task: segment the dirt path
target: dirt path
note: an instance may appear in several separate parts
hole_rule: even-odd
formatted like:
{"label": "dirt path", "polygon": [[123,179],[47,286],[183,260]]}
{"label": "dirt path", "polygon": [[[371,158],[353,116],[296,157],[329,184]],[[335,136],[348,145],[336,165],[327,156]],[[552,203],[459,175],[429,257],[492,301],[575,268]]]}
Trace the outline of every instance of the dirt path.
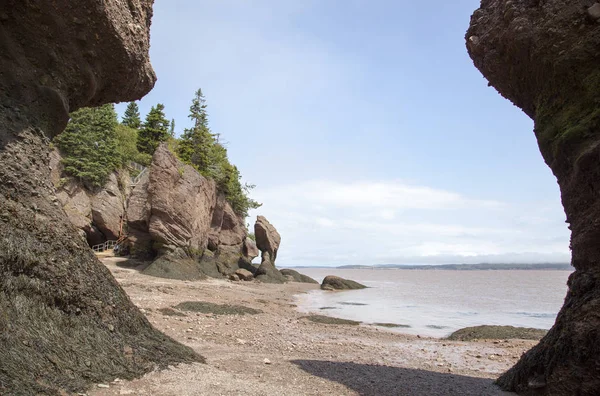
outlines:
{"label": "dirt path", "polygon": [[[318,324],[305,319],[295,309],[293,295],[315,289],[315,285],[297,284],[275,285],[212,280],[197,282],[185,282],[148,277],[131,268],[123,268],[119,258],[105,258],[104,262],[137,306],[141,308],[153,325],[175,339],[193,348],[207,359],[207,364],[185,365],[151,373],[140,379],[132,381],[116,381],[91,390],[88,395],[366,395],[505,395],[491,381],[514,363],[522,352],[534,345],[535,341],[460,342],[414,337],[371,326],[350,326]],[[237,305],[257,309],[262,313],[251,315],[217,315],[176,309],[161,311],[186,301]]]}

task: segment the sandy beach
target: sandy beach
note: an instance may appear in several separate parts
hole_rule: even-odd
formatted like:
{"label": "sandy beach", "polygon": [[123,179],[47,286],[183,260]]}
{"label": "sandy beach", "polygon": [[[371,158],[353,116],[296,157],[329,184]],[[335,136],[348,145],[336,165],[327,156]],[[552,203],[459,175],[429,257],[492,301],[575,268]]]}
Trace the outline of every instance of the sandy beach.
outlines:
{"label": "sandy beach", "polygon": [[[251,282],[234,282],[214,279],[192,282],[155,278],[143,275],[135,268],[127,267],[123,258],[104,258],[103,262],[111,271],[133,301],[155,327],[204,356],[207,364],[182,365],[151,373],[134,381],[115,380],[111,383],[97,385],[87,394],[92,395],[377,395],[486,395],[509,394],[501,391],[492,383],[495,378],[515,363],[521,354],[537,342],[527,340],[488,340],[461,342],[406,335],[383,328],[367,325],[352,326],[314,323],[295,309],[294,295],[316,289],[318,285],[294,283],[274,285]],[[175,307],[182,302],[203,302],[248,307],[261,312],[253,314],[233,315],[195,312]]]}

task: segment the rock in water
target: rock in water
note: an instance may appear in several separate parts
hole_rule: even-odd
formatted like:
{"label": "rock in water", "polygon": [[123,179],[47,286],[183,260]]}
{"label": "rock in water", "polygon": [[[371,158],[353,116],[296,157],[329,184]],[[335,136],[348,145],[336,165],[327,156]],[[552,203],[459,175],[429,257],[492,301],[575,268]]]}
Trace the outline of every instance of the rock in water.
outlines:
{"label": "rock in water", "polygon": [[326,290],[352,290],[363,289],[367,287],[354,281],[335,276],[326,276],[323,281],[321,285],[321,289]]}
{"label": "rock in water", "polygon": [[35,1],[5,0],[0,6],[2,21],[0,27],[0,236],[0,394],[52,394],[81,392],[95,383],[108,383],[116,377],[128,379],[141,375],[158,366],[201,360],[200,356],[156,330],[132,303],[105,267],[101,265],[70,223],[62,207],[58,205],[54,187],[50,180],[50,158],[49,139],[64,130],[70,112],[82,107],[138,99],[150,90],[156,80],[148,59],[148,33],[152,11],[150,0],[88,2],[80,0]]}
{"label": "rock in water", "polygon": [[255,230],[256,244],[261,253],[261,263],[256,272],[256,279],[266,283],[285,283],[286,279],[275,266],[275,262],[281,239],[280,235],[272,224],[263,216],[258,216],[254,228]]}
{"label": "rock in water", "polygon": [[600,388],[600,317],[597,313],[600,308],[600,197],[599,193],[600,170],[600,26],[593,19],[596,14],[592,2],[558,0],[530,1],[485,0],[473,14],[467,35],[467,49],[477,68],[504,97],[510,100],[534,120],[536,136],[541,153],[557,179],[571,235],[572,264],[576,270],[568,279],[569,290],[555,324],[539,344],[526,353],[516,365],[498,379],[498,384],[504,389],[524,394],[549,395],[595,395]]}
{"label": "rock in water", "polygon": [[285,276],[291,276],[294,282],[306,283],[319,284],[317,281],[310,277],[300,273],[299,272],[292,269],[281,269],[280,272]]}

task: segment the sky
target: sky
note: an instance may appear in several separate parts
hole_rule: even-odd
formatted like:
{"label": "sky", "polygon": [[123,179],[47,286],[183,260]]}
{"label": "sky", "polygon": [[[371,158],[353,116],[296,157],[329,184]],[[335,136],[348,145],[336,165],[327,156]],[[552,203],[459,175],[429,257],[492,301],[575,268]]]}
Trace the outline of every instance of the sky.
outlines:
{"label": "sky", "polygon": [[[195,90],[201,87],[207,100],[210,128],[226,142],[231,162],[237,165],[246,181],[256,185],[251,196],[264,205],[250,213],[250,226],[258,213],[266,216],[282,236],[277,266],[329,266],[353,264],[419,264],[501,262],[569,262],[569,234],[556,180],[541,158],[535,139],[532,121],[491,87],[473,65],[463,44],[471,13],[479,6],[479,0],[432,1],[382,0],[156,0],[151,31],[151,60],[159,80],[153,90],[138,103],[143,117],[154,104],[163,102],[168,119],[175,118],[177,134],[190,125],[187,114]],[[125,104],[116,106],[121,115]]]}

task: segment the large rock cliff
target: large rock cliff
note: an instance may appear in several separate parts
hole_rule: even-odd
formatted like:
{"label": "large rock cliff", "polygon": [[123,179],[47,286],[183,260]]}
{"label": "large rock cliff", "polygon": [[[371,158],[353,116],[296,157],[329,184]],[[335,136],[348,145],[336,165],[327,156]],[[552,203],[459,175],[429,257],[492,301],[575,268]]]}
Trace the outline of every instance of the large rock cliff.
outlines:
{"label": "large rock cliff", "polygon": [[126,214],[131,253],[139,257],[156,259],[144,272],[152,275],[188,279],[199,279],[204,276],[218,277],[229,275],[241,267],[254,270],[250,263],[253,257],[245,246],[247,231],[242,218],[237,215],[223,196],[218,193],[216,185],[213,181],[204,177],[192,167],[181,162],[171,153],[166,144],[161,144],[154,154],[148,173],[132,191],[128,201]]}
{"label": "large rock cliff", "polygon": [[34,1],[6,0],[0,4],[0,165],[0,292],[0,394],[63,394],[85,390],[89,383],[110,381],[116,377],[132,378],[159,366],[201,359],[193,351],[155,330],[129,299],[105,267],[101,265],[67,218],[50,181],[50,158],[49,139],[63,130],[70,112],[80,107],[139,98],[151,89],[155,79],[148,57],[148,39],[152,0],[140,0],[91,2],[78,0]]}
{"label": "large rock cliff", "polygon": [[534,120],[535,132],[542,155],[558,180],[564,208],[571,231],[572,264],[576,270],[568,280],[569,291],[554,326],[537,346],[524,355],[518,363],[497,381],[503,388],[525,394],[580,395],[596,395],[600,386],[600,265],[600,70],[600,4],[593,0],[483,0],[480,8],[473,15],[466,37],[468,51],[476,66],[495,88]]}

